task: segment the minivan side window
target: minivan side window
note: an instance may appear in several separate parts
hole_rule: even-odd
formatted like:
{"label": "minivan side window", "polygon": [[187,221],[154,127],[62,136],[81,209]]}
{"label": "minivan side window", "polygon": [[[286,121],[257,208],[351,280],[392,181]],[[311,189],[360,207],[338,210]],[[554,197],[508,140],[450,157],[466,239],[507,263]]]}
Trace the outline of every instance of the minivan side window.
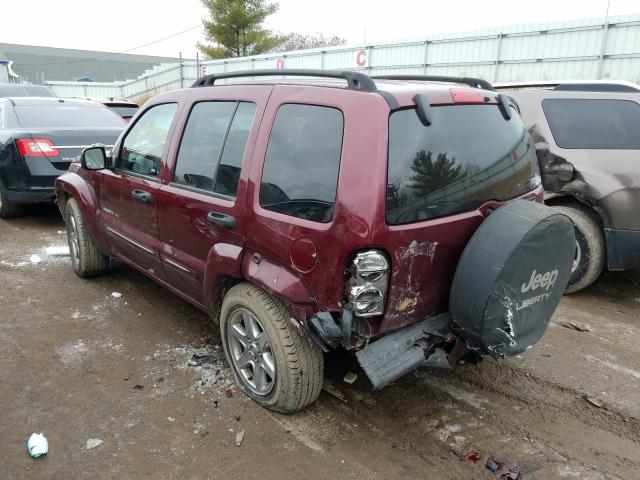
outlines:
{"label": "minivan side window", "polygon": [[187,186],[232,197],[236,195],[244,153],[256,108],[255,104],[247,102],[227,102],[209,101],[195,104],[188,118],[177,156],[173,182]]}
{"label": "minivan side window", "polygon": [[640,103],[628,100],[588,99],[547,99],[542,101],[542,106],[557,146],[566,149],[625,149],[636,150],[640,149]]}
{"label": "minivan side window", "polygon": [[280,107],[276,115],[269,140],[263,171],[259,199],[260,205],[265,209],[291,216],[317,222],[327,223],[331,220],[335,201],[342,147],[344,120],[341,111],[328,107],[297,104],[285,104]]}
{"label": "minivan side window", "polygon": [[157,176],[160,163],[166,139],[178,107],[178,103],[168,103],[155,106],[143,113],[124,139],[120,155],[117,164],[118,168],[146,176]]}

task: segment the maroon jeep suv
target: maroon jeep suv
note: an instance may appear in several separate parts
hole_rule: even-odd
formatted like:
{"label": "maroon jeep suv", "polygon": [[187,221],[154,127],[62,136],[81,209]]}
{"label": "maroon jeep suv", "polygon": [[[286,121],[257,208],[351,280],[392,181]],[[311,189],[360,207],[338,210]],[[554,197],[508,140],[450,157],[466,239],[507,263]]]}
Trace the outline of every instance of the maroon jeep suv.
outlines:
{"label": "maroon jeep suv", "polygon": [[[542,336],[566,286],[571,270],[575,241],[573,226],[567,217],[544,205],[534,147],[509,97],[497,94],[489,83],[471,78],[404,76],[377,78],[360,73],[316,70],[278,70],[214,74],[199,79],[191,88],[159,94],[147,103],[118,140],[110,157],[100,145],[85,150],[80,161],[57,180],[57,201],[66,222],[73,268],[81,278],[106,271],[110,257],[117,257],[211,315],[219,324],[225,352],[239,387],[258,404],[280,412],[299,411],[318,397],[323,381],[323,351],[339,348],[353,351],[374,388],[382,387],[422,364],[449,368],[489,355],[500,359],[526,350]],[[233,82],[233,78],[254,77],[248,81]]]}

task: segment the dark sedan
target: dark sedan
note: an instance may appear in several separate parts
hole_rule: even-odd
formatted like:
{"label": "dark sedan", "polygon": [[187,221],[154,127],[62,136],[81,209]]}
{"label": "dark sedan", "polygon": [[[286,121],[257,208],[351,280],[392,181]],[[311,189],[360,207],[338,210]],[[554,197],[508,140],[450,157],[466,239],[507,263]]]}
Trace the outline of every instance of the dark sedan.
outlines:
{"label": "dark sedan", "polygon": [[18,217],[22,212],[24,204],[51,202],[55,196],[54,183],[56,178],[67,170],[72,161],[78,158],[83,148],[96,143],[104,144],[109,150],[125,126],[125,121],[110,109],[98,103],[84,100],[29,97],[0,98],[0,218]]}

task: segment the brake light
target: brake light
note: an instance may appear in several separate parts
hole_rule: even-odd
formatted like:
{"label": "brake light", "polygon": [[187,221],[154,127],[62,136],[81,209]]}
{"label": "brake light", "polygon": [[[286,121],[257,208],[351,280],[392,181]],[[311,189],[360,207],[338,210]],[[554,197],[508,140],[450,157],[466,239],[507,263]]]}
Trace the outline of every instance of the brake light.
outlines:
{"label": "brake light", "polygon": [[24,138],[16,140],[17,145],[20,152],[23,157],[27,156],[32,157],[57,157],[59,154],[58,150],[54,148],[54,144],[49,139],[41,138],[28,139]]}
{"label": "brake light", "polygon": [[386,257],[382,252],[375,250],[358,252],[349,269],[350,277],[346,286],[346,293],[354,314],[360,317],[365,317],[383,314],[385,305],[389,279],[389,263]]}
{"label": "brake light", "polygon": [[489,102],[489,98],[471,89],[467,88],[451,88],[450,93],[454,104],[483,104]]}

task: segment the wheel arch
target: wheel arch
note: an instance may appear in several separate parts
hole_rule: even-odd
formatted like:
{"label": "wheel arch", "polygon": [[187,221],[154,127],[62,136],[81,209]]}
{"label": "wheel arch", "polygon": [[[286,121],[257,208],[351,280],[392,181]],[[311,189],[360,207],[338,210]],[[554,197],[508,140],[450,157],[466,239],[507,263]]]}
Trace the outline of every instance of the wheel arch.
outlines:
{"label": "wheel arch", "polygon": [[94,195],[84,179],[72,172],[68,172],[60,177],[56,180],[56,201],[63,218],[65,217],[67,205],[70,198],[75,198],[85,220],[86,225],[92,238],[99,250],[107,254],[111,254],[111,249],[109,243],[98,224],[97,218],[99,213],[97,207]]}
{"label": "wheel arch", "polygon": [[261,288],[270,294],[275,295],[283,299],[290,304],[302,306],[309,306],[315,304],[314,298],[301,277],[287,268],[270,260],[255,256],[245,255],[242,262],[242,277],[248,281]]}
{"label": "wheel arch", "polygon": [[604,210],[594,203],[590,203],[573,195],[567,194],[555,194],[544,199],[545,204],[549,206],[565,206],[578,208],[588,214],[600,227],[602,229],[610,223],[610,219],[605,210]]}

